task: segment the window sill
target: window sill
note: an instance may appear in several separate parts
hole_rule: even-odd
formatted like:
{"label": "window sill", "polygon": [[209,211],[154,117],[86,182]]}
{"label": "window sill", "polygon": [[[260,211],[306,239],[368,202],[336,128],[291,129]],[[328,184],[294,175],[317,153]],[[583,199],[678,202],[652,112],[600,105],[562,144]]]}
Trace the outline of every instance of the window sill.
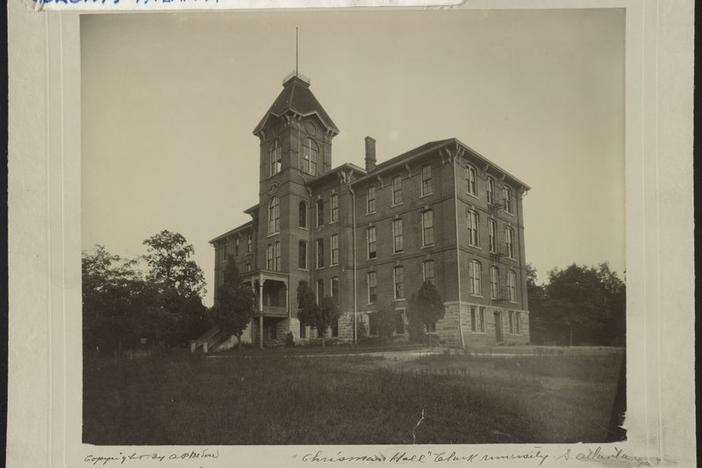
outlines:
{"label": "window sill", "polygon": [[469,247],[473,249],[482,250],[482,248],[477,245],[469,244],[468,245]]}
{"label": "window sill", "polygon": [[422,194],[418,197],[420,199],[428,197],[434,194],[432,193],[434,192],[428,192],[430,193]]}
{"label": "window sill", "polygon": [[476,194],[470,192],[466,192],[466,196],[467,195],[477,200],[480,200],[479,196]]}
{"label": "window sill", "polygon": [[280,231],[277,232],[271,233],[270,233],[266,235],[266,238],[270,238],[280,234]]}
{"label": "window sill", "polygon": [[394,208],[399,207],[404,205],[404,202],[398,202],[400,203],[391,204],[391,208]]}
{"label": "window sill", "polygon": [[394,256],[395,256],[399,255],[404,254],[404,250],[399,250],[401,251],[396,251],[391,254]]}
{"label": "window sill", "polygon": [[421,249],[425,249],[434,247],[436,245],[434,243],[430,244],[422,245]]}
{"label": "window sill", "polygon": [[406,298],[396,298],[392,301],[395,302],[405,302],[406,300]]}
{"label": "window sill", "polygon": [[483,298],[484,296],[480,294],[469,293],[470,296],[472,297]]}
{"label": "window sill", "polygon": [[334,267],[338,267],[340,265],[337,263],[333,264],[330,264],[329,266],[330,268]]}
{"label": "window sill", "polygon": [[373,215],[377,213],[377,211],[372,211],[374,212],[366,212],[365,215],[368,216]]}

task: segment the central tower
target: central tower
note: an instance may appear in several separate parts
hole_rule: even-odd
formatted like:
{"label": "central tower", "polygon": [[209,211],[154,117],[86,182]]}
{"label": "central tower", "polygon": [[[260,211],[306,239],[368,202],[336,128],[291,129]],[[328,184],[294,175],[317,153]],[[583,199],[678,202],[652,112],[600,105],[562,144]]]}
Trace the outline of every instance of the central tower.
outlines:
{"label": "central tower", "polygon": [[260,141],[259,201],[257,221],[259,236],[257,261],[259,270],[276,272],[287,277],[287,299],[294,318],[296,313],[295,292],[300,280],[310,281],[311,259],[310,234],[314,226],[314,214],[319,202],[312,200],[308,182],[330,171],[332,166],[332,140],[340,131],[311,91],[309,80],[294,71],[283,82],[283,89],[253,131]]}

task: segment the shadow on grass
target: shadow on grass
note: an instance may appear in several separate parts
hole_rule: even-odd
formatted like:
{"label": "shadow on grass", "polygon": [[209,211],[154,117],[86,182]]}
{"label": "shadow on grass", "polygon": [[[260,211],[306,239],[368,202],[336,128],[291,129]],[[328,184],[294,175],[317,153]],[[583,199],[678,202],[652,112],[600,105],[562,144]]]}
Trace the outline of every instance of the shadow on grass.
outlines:
{"label": "shadow on grass", "polygon": [[548,357],[501,359],[433,356],[397,363],[370,356],[346,356],[327,360],[299,357],[292,359],[285,352],[235,352],[221,360],[181,352],[138,360],[86,359],[84,366],[84,416],[83,437],[84,443],[128,445],[349,444],[411,444],[412,431],[424,409],[424,419],[416,432],[416,443],[597,442],[605,440],[618,372],[611,357]]}

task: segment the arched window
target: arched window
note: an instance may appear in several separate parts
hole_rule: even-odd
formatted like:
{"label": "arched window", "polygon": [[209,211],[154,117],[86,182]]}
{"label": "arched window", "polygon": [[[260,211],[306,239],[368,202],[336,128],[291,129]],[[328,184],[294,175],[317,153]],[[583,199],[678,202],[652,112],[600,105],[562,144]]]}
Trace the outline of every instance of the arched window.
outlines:
{"label": "arched window", "polygon": [[504,186],[503,189],[503,194],[504,210],[508,213],[513,213],[513,195],[512,190],[509,186]]}
{"label": "arched window", "polygon": [[498,299],[499,289],[499,271],[497,267],[493,266],[490,269],[490,283],[491,299]]}
{"label": "arched window", "polygon": [[279,142],[276,138],[272,144],[270,148],[269,156],[270,160],[270,175],[272,176],[280,172],[282,168],[282,150]]}
{"label": "arched window", "polygon": [[468,193],[477,196],[476,174],[476,170],[473,166],[469,165],[466,168],[466,175],[467,189]]}
{"label": "arched window", "polygon": [[299,227],[306,228],[307,226],[307,205],[305,201],[301,201],[299,204]]}
{"label": "arched window", "polygon": [[471,294],[478,295],[478,296],[482,294],[482,286],[481,282],[482,274],[482,267],[481,263],[476,260],[471,260],[469,267],[469,278],[470,290]]}
{"label": "arched window", "polygon": [[510,270],[507,277],[507,287],[508,297],[511,302],[516,302],[516,274],[514,271]]}
{"label": "arched window", "polygon": [[487,201],[490,205],[494,203],[495,189],[495,181],[493,177],[489,176],[487,177],[486,192]]}
{"label": "arched window", "polygon": [[269,234],[275,233],[279,232],[280,228],[280,218],[279,201],[278,197],[274,197],[270,200],[269,207],[269,215],[268,219],[269,221],[268,230]]}
{"label": "arched window", "polygon": [[302,172],[315,176],[318,174],[319,157],[319,153],[317,145],[312,138],[305,138],[303,142],[302,161]]}
{"label": "arched window", "polygon": [[468,240],[470,245],[477,247],[479,244],[479,216],[476,210],[469,210],[467,214],[468,226]]}

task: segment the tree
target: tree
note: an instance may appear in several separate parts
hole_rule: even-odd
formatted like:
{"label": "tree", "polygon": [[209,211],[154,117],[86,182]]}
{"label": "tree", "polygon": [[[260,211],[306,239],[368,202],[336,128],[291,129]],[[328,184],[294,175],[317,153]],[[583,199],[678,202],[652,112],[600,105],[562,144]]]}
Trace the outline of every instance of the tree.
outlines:
{"label": "tree", "polygon": [[255,295],[251,288],[242,283],[239,272],[234,259],[232,256],[228,256],[226,262],[226,266],[223,272],[223,283],[218,289],[218,301],[213,308],[214,316],[214,321],[221,330],[236,336],[239,348],[241,345],[241,337],[244,331],[249,324],[254,315]]}
{"label": "tree", "polygon": [[109,253],[103,245],[96,245],[93,251],[82,251],[82,260],[83,340],[85,349],[100,351],[120,350],[123,345],[133,343],[136,339],[133,316],[138,312],[137,306],[141,294],[140,289],[136,286],[143,282],[134,268],[134,262]]}
{"label": "tree", "polygon": [[303,280],[299,282],[297,290],[298,318],[303,326],[315,326],[316,318],[319,313],[319,306],[317,303],[316,296],[314,292],[306,281]]}
{"label": "tree", "polygon": [[205,284],[203,272],[200,268],[191,258],[194,253],[194,249],[181,234],[164,230],[146,239],[143,243],[147,248],[147,253],[144,257],[150,269],[147,276],[148,280],[158,287],[159,292],[170,299],[175,295],[180,298],[189,298],[195,296],[199,296],[205,292]]}
{"label": "tree", "polygon": [[410,333],[414,340],[423,334],[425,330],[428,331],[435,325],[437,321],[443,318],[445,313],[445,307],[439,291],[431,282],[425,281],[416,293],[410,299],[408,310],[408,315],[410,326]]}
{"label": "tree", "polygon": [[549,282],[543,286],[538,286],[527,277],[527,285],[529,297],[530,320],[534,342],[554,341],[570,344],[594,344],[623,345],[625,335],[625,284],[605,263],[595,267],[582,266],[573,264],[562,270],[556,269],[549,272]]}
{"label": "tree", "polygon": [[340,314],[338,304],[336,299],[330,296],[324,296],[321,301],[320,305],[317,309],[318,312],[315,321],[315,326],[322,338],[322,347],[325,347],[325,341],[326,333],[329,328],[338,318]]}
{"label": "tree", "polygon": [[398,312],[393,309],[389,304],[384,303],[379,305],[377,313],[377,327],[380,340],[384,342],[389,341],[392,337],[396,327],[397,326]]}

